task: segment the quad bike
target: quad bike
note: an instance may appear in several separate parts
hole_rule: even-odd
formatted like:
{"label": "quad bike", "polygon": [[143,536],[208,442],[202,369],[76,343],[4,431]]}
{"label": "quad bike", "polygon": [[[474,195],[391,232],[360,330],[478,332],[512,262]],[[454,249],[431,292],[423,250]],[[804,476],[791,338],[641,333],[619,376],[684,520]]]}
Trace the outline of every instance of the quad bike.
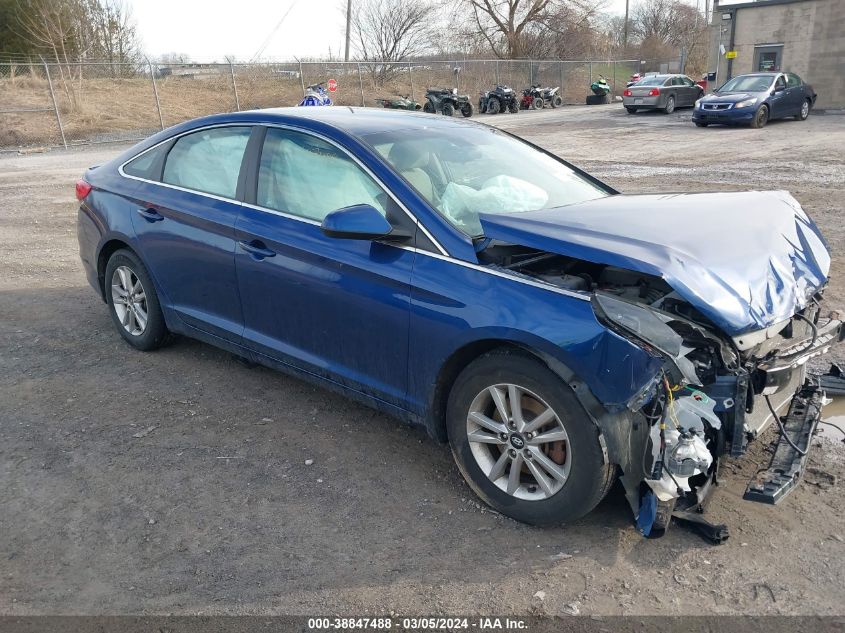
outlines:
{"label": "quad bike", "polygon": [[542,87],[538,84],[523,90],[523,95],[520,104],[522,109],[543,109],[547,104],[554,108],[560,107],[563,103],[562,98],[559,93],[561,87]]}
{"label": "quad bike", "polygon": [[393,98],[376,98],[375,102],[384,108],[391,109],[418,111],[422,109],[422,105],[407,96],[403,97]]}
{"label": "quad bike", "polygon": [[333,103],[326,89],[325,88],[326,82],[320,82],[320,83],[308,86],[306,89],[305,95],[302,100],[298,105],[301,106],[332,106]]}
{"label": "quad bike", "polygon": [[601,75],[597,80],[592,83],[590,87],[593,93],[594,94],[586,96],[586,104],[588,105],[605,104],[610,102],[608,96],[612,90],[606,79]]}
{"label": "quad bike", "polygon": [[467,95],[457,95],[457,89],[447,89],[429,88],[426,93],[426,101],[422,108],[424,112],[433,114],[439,112],[446,116],[453,116],[456,111],[460,111],[464,117],[471,117],[473,113],[473,108]]}
{"label": "quad bike", "polygon": [[639,73],[635,73],[630,76],[630,80],[626,83],[626,87],[630,87],[635,84],[639,82],[642,78],[643,77]]}
{"label": "quad bike", "polygon": [[479,111],[483,113],[494,114],[507,112],[518,113],[520,108],[520,104],[515,92],[512,88],[504,85],[497,85],[493,90],[481,93],[479,101]]}

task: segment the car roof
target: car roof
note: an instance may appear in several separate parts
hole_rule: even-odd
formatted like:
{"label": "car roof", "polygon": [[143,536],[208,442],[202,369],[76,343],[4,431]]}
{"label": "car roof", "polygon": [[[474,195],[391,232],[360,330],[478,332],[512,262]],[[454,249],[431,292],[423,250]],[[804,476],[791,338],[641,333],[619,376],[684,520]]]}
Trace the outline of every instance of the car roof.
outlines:
{"label": "car roof", "polygon": [[774,77],[784,73],[777,71],[767,71],[763,72],[746,73],[741,75],[737,75],[736,77],[752,76],[761,76]]}
{"label": "car roof", "polygon": [[291,124],[302,123],[309,127],[308,123],[317,122],[355,136],[362,136],[387,131],[423,129],[453,129],[468,125],[483,125],[479,123],[422,113],[369,107],[334,106],[330,107],[291,107],[255,110],[214,115],[192,120],[190,128],[216,124],[241,122],[260,123],[286,123]]}

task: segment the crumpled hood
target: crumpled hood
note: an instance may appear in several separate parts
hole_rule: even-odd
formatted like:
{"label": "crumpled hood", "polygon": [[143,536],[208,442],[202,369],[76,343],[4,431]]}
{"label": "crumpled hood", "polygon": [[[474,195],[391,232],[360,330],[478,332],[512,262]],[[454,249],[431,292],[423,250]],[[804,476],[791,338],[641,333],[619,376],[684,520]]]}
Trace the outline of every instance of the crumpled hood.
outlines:
{"label": "crumpled hood", "polygon": [[653,195],[616,195],[559,208],[506,215],[481,214],[481,221],[485,237],[661,277],[681,296],[730,336],[761,329],[787,319],[804,306],[826,281],[831,261],[827,246],[814,222],[787,191],[757,192],[737,192]]}

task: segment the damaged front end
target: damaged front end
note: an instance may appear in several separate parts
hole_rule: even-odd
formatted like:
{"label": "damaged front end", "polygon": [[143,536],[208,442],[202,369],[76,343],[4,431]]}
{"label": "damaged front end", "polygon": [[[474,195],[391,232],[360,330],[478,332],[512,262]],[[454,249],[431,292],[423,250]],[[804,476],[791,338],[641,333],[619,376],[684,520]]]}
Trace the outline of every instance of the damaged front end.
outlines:
{"label": "damaged front end", "polygon": [[[478,255],[485,264],[572,291],[589,293],[597,320],[611,331],[631,341],[653,357],[662,359],[662,366],[653,376],[635,377],[645,384],[622,411],[591,410],[613,461],[618,464],[627,498],[637,518],[638,529],[646,536],[657,536],[667,528],[672,517],[690,524],[716,544],[727,538],[726,526],[710,524],[701,514],[718,480],[720,462],[726,455],[741,456],[749,443],[774,421],[781,427],[781,439],[770,469],[761,471],[749,485],[746,499],[776,504],[795,486],[801,475],[809,443],[820,415],[822,395],[804,384],[807,360],[828,351],[842,337],[843,327],[836,314],[822,316],[822,287],[814,288],[803,307],[798,306],[792,316],[764,328],[731,336],[661,277],[563,254],[492,242]],[[782,422],[778,416],[788,411]]]}

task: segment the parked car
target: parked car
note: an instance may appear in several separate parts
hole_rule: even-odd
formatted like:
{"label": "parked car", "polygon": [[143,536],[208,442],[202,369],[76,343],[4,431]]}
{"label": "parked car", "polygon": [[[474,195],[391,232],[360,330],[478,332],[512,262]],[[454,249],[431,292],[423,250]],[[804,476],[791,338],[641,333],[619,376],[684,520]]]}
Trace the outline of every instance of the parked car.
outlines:
{"label": "parked car", "polygon": [[800,121],[806,120],[816,100],[816,92],[795,73],[763,72],[741,75],[730,79],[713,93],[698,100],[692,118],[695,124],[700,127],[705,127],[710,124],[747,124],[755,128],[764,127],[769,120],[780,118],[792,117]]}
{"label": "parked car", "polygon": [[693,107],[696,101],[704,94],[704,90],[689,77],[681,74],[662,74],[647,76],[623,91],[623,104],[628,114],[635,114],[638,110],[653,109],[661,110],[668,114],[672,113],[677,107]]}
{"label": "parked car", "polygon": [[[498,129],[468,121],[381,109],[343,107],[263,110],[215,115],[186,122],[156,134],[103,165],[89,169],[77,184],[79,249],[87,279],[105,303],[119,335],[134,349],[152,351],[179,333],[324,386],[416,425],[450,445],[460,471],[480,498],[505,515],[537,525],[581,518],[598,504],[618,475],[643,534],[664,529],[673,513],[700,508],[713,489],[721,459],[743,454],[747,443],[789,407],[783,433],[805,452],[819,417],[821,392],[802,387],[807,359],[825,352],[840,339],[843,324],[821,308],[831,260],[820,231],[794,198],[784,191],[625,195],[554,155]],[[793,487],[806,458],[781,442],[775,470],[757,476],[748,497],[775,502]]]}

